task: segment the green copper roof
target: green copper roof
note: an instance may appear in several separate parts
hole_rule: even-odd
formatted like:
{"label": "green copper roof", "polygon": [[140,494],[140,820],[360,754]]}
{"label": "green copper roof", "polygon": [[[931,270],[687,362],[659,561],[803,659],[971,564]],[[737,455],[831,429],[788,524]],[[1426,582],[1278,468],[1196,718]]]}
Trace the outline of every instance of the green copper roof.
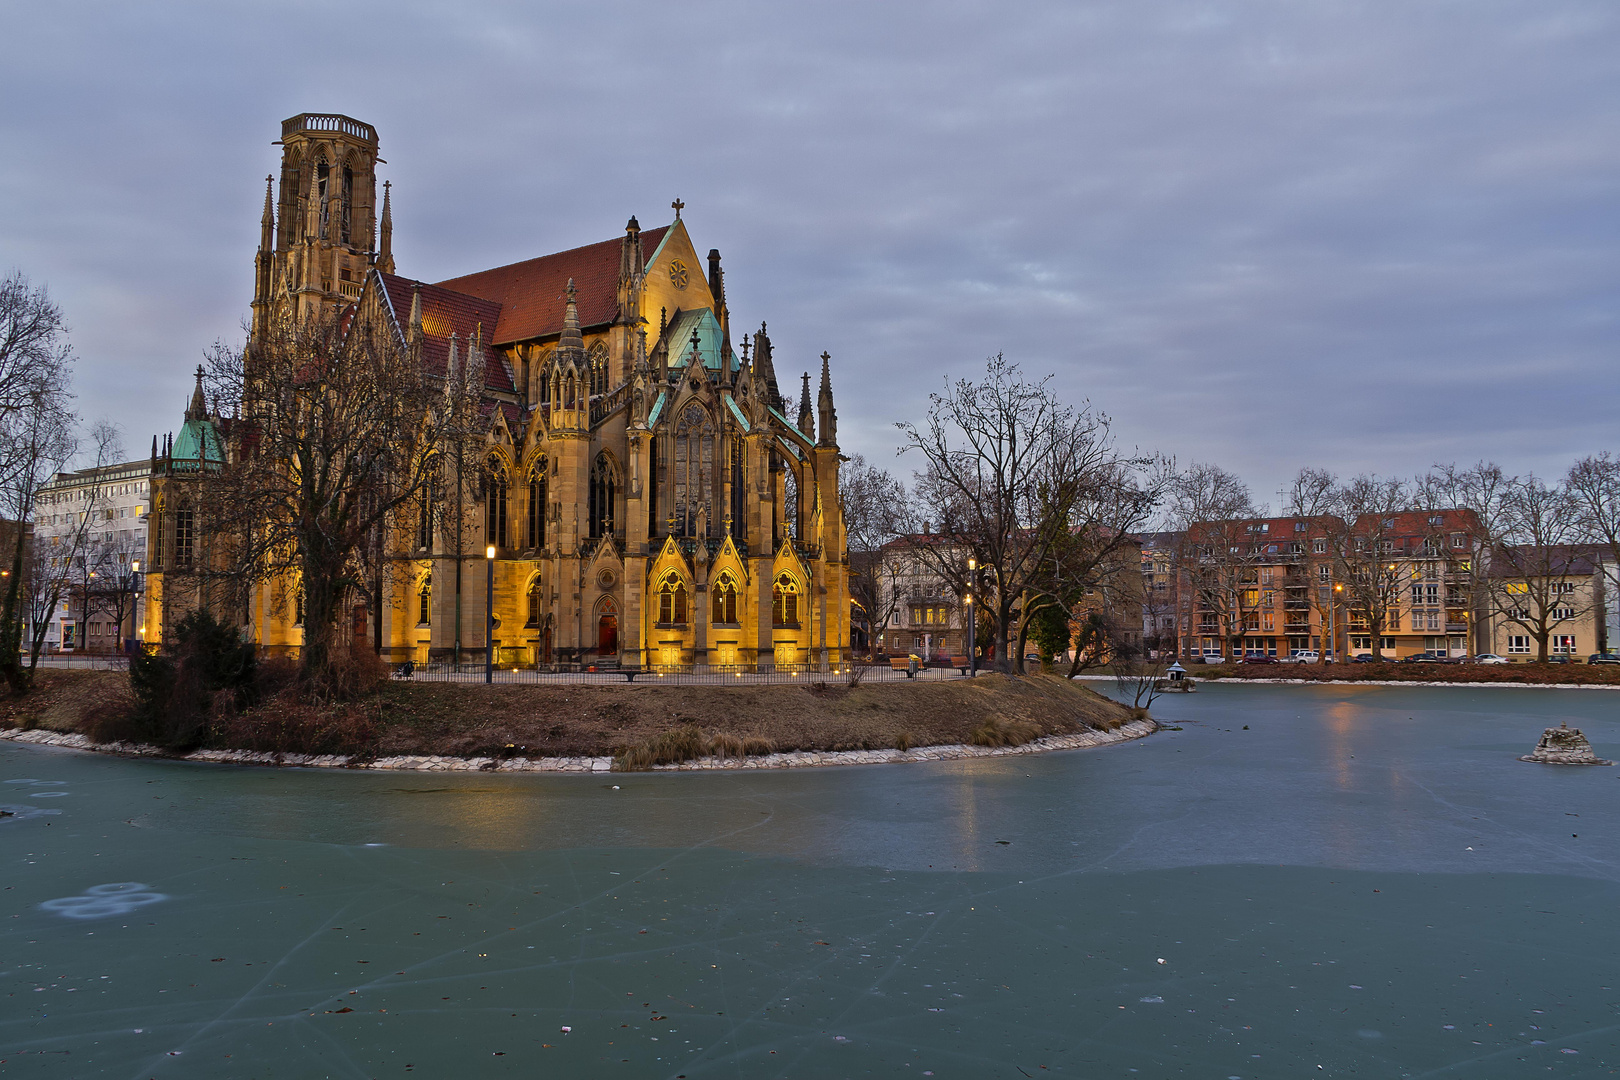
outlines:
{"label": "green copper roof", "polygon": [[741,426],[742,430],[746,432],[750,430],[750,425],[747,419],[732,397],[728,394],[724,399],[730,411]]}
{"label": "green copper roof", "polygon": [[[719,371],[723,336],[720,325],[712,312],[705,308],[680,312],[675,322],[665,331],[669,345],[669,363],[672,370],[682,370],[688,362],[692,349],[692,335],[695,328],[698,335],[698,352],[706,369],[710,371]],[[734,354],[727,356],[732,373],[741,368]]]}
{"label": "green copper roof", "polygon": [[199,462],[210,466],[217,466],[225,462],[221,439],[213,423],[207,420],[187,420],[173,442],[172,459],[176,465],[183,467],[196,467]]}

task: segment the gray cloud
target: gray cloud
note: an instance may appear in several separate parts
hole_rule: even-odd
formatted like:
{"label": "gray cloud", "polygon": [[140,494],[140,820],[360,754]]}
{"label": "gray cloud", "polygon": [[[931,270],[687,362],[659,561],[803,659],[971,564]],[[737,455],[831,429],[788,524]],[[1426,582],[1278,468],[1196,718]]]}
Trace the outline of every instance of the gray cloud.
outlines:
{"label": "gray cloud", "polygon": [[394,190],[400,271],[432,280],[616,235],[629,213],[658,223],[679,194],[698,245],[725,251],[733,314],[744,323],[767,319],[789,370],[831,350],[847,448],[887,460],[896,419],[920,416],[927,392],[1000,350],[1113,415],[1125,441],[1227,464],[1267,493],[1302,464],[1396,473],[1489,455],[1511,468],[1560,471],[1570,458],[1611,444],[1616,396],[1617,190],[1620,174],[1620,12],[1601,2],[1118,3],[929,4],[284,5],[246,10],[180,2],[149,11],[103,3],[10,9],[0,85],[0,261],[48,282],[74,323],[85,412],[119,420],[135,448],[177,423],[192,364],[212,339],[236,335],[247,306],[263,176],[274,168],[279,120],[302,110],[343,111],[377,125]]}

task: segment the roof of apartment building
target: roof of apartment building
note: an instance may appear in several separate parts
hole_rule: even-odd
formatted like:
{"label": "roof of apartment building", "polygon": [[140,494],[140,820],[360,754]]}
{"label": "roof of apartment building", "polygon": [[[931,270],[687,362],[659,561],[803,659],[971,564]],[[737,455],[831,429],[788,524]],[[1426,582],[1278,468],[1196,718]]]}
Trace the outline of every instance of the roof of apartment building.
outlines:
{"label": "roof of apartment building", "polygon": [[1195,542],[1242,540],[1271,544],[1326,535],[1336,528],[1342,530],[1344,526],[1343,520],[1331,515],[1318,515],[1239,519],[1228,521],[1205,521],[1191,523],[1186,533],[1187,538]]}
{"label": "roof of apartment building", "polygon": [[1368,513],[1357,516],[1354,532],[1358,535],[1378,535],[1384,539],[1415,541],[1442,534],[1461,533],[1476,537],[1482,529],[1478,516],[1472,509],[1454,508],[1439,510],[1413,510],[1382,514]]}
{"label": "roof of apartment building", "polygon": [[1597,572],[1604,563],[1612,559],[1607,546],[1602,544],[1563,544],[1559,545],[1499,545],[1492,549],[1487,567],[1487,575],[1500,581],[1527,578],[1588,577]]}

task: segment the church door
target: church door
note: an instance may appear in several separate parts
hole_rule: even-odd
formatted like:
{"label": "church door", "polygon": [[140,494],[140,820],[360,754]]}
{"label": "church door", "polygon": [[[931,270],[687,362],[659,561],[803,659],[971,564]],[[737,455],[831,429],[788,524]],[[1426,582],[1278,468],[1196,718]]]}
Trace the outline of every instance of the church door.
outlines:
{"label": "church door", "polygon": [[602,657],[615,656],[618,651],[618,632],[616,615],[610,614],[604,614],[599,621],[599,636],[598,655]]}

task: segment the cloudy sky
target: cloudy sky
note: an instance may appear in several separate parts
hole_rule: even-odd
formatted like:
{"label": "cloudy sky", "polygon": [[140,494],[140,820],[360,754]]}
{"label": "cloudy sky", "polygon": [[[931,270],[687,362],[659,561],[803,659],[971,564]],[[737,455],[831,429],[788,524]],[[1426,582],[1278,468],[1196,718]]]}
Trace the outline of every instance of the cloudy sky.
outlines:
{"label": "cloudy sky", "polygon": [[1620,240],[1620,7],[1611,0],[1248,0],[1244,2],[758,3],[132,4],[4,1],[0,83],[0,270],[20,269],[49,287],[72,321],[82,411],[119,422],[132,452],[178,424],[194,365],[209,342],[241,336],[265,177],[277,165],[279,121],[304,110],[342,112],[376,125],[393,190],[399,272],[431,281],[619,235],[627,216],[660,225],[678,195],[697,246],[724,252],[732,314],[743,325],[769,319],[781,370],[799,371],[831,351],[844,447],[897,468],[893,421],[921,416],[928,392],[1001,352],[1111,415],[1122,441],[1238,470],[1264,499],[1302,465],[1409,475],[1439,461],[1494,458],[1510,469],[1560,472],[1575,455],[1615,448]]}

